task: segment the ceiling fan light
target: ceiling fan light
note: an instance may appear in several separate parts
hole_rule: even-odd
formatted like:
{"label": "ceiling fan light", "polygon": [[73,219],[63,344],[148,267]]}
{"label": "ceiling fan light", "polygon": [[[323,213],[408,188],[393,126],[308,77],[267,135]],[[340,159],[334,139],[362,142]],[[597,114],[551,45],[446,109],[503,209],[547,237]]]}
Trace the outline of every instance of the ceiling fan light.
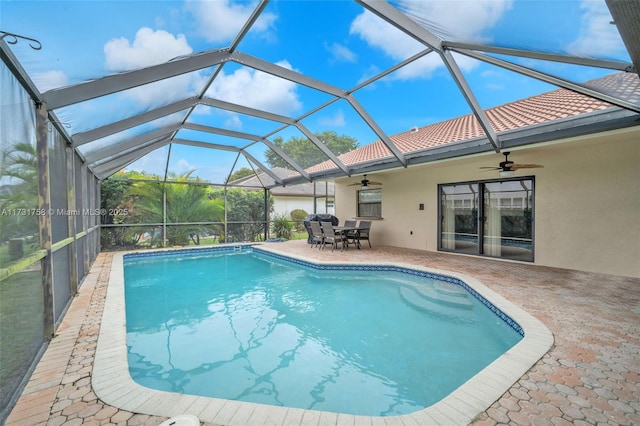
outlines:
{"label": "ceiling fan light", "polygon": [[501,170],[499,173],[501,177],[511,177],[515,175],[514,171],[510,170]]}

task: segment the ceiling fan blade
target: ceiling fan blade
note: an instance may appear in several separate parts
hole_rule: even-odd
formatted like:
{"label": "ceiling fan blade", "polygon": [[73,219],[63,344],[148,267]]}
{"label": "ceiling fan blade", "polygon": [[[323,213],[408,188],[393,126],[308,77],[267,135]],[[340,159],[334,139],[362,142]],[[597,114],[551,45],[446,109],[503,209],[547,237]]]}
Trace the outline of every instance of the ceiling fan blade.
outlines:
{"label": "ceiling fan blade", "polygon": [[482,167],[478,167],[481,169],[492,170],[499,170],[502,168],[500,167],[493,167],[486,166]]}
{"label": "ceiling fan blade", "polygon": [[543,168],[544,166],[537,164],[514,164],[510,165],[511,170],[514,170],[526,168]]}
{"label": "ceiling fan blade", "polygon": [[348,186],[360,186],[362,185],[360,182],[358,183],[349,184]]}
{"label": "ceiling fan blade", "polygon": [[370,181],[369,180],[368,185],[383,185],[381,184],[383,183],[374,181]]}

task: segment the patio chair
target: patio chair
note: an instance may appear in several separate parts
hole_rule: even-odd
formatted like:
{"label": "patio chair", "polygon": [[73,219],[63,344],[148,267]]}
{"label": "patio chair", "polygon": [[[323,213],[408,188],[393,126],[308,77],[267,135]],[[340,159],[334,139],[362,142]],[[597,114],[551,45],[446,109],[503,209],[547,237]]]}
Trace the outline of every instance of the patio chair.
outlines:
{"label": "patio chair", "polygon": [[363,240],[367,240],[368,244],[369,244],[370,248],[372,247],[370,241],[370,231],[372,222],[370,221],[360,221],[360,223],[358,227],[359,229],[359,243]]}
{"label": "patio chair", "polygon": [[313,248],[315,244],[320,249],[324,241],[324,235],[319,221],[310,221],[311,236],[311,247]]}
{"label": "patio chair", "polygon": [[[346,244],[352,244],[356,245],[357,244],[356,237],[356,231],[344,231],[344,235]],[[344,225],[344,227],[351,227],[355,228],[357,225],[357,221],[355,220],[345,220]]]}
{"label": "patio chair", "polygon": [[332,252],[340,243],[341,247],[341,251],[346,248],[344,240],[344,236],[341,234],[337,234],[333,228],[332,223],[328,222],[321,222],[321,225],[324,236],[324,239],[322,245],[322,249],[328,243],[332,243]]}

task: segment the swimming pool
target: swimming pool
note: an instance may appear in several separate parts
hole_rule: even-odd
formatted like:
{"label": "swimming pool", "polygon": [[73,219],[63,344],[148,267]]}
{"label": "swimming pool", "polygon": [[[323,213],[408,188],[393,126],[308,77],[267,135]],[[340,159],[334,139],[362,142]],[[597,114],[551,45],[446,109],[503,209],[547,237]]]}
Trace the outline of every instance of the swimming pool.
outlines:
{"label": "swimming pool", "polygon": [[152,256],[130,256],[125,259],[125,281],[129,372],[133,379],[142,385],[160,390],[274,405],[370,416],[391,416],[411,413],[434,404],[499,357],[522,338],[520,326],[505,315],[497,316],[477,293],[467,291],[461,281],[440,275],[423,273],[404,268],[344,265],[321,266],[299,263],[258,250],[223,251],[215,249],[188,253],[181,252]]}
{"label": "swimming pool", "polygon": [[[256,424],[305,424],[310,421],[337,425],[382,421],[380,417],[340,414],[327,411],[308,410],[224,399],[180,394],[175,392],[157,391],[134,382],[128,372],[124,299],[124,255],[120,253],[114,255],[91,383],[95,392],[104,402],[125,410],[169,417],[180,414],[194,414],[203,421],[233,425]],[[431,406],[405,415],[386,417],[386,422],[428,424],[465,424],[487,408],[530,368],[553,344],[553,336],[543,324],[469,276],[398,263],[380,263],[373,261],[371,267],[393,267],[408,268],[419,273],[442,273],[446,276],[462,281],[482,298],[491,301],[497,312],[515,320],[522,328],[524,338],[500,357],[452,392]],[[324,263],[309,262],[302,257],[294,256],[293,260],[319,267],[328,266]],[[261,248],[277,256],[278,246],[265,245]],[[166,251],[148,253],[153,256]]]}

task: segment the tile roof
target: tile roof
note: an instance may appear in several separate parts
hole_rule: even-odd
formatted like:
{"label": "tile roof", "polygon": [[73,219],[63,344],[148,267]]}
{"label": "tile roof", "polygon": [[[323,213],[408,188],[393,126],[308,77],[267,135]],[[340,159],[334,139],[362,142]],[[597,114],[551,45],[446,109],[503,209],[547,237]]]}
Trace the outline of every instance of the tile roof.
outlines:
{"label": "tile roof", "polygon": [[[611,104],[565,89],[560,88],[556,90],[484,110],[492,126],[497,133],[588,113],[613,107]],[[484,136],[484,131],[473,114],[470,114],[404,132],[389,137],[402,153],[409,153],[456,142]],[[614,93],[623,99],[640,104],[640,80],[635,73],[617,73],[585,83],[585,87],[595,88],[606,93]],[[379,140],[337,157],[347,166],[373,160],[391,157],[393,153]],[[329,170],[337,168],[332,161],[328,160],[308,169],[310,173]]]}

